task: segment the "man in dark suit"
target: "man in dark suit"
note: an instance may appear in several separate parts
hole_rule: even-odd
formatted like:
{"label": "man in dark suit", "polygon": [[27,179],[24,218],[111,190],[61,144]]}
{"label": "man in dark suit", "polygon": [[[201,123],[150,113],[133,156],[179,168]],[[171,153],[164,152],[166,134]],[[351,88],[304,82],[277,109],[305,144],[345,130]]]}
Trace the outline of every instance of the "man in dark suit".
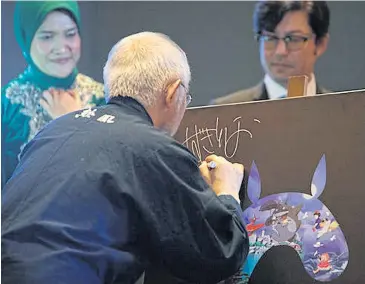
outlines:
{"label": "man in dark suit", "polygon": [[329,38],[328,32],[330,16],[330,12],[326,2],[322,1],[260,1],[256,6],[254,14],[254,29],[256,34],[256,38],[260,44],[260,58],[261,64],[265,72],[265,77],[259,84],[251,88],[240,90],[229,95],[217,98],[213,100],[213,104],[223,104],[234,103],[258,100],[263,100],[283,98],[287,96],[287,92],[286,88],[289,76],[307,75],[309,80],[307,90],[307,95],[312,95],[329,92],[318,85],[314,73],[314,67],[317,60],[326,50]]}

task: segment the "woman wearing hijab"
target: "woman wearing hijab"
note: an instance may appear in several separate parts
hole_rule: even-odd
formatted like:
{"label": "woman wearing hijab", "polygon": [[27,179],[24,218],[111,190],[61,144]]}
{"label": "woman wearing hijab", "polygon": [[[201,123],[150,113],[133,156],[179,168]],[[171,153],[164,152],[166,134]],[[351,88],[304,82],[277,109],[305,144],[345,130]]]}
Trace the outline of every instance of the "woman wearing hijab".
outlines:
{"label": "woman wearing hijab", "polygon": [[2,109],[2,187],[11,176],[18,162],[19,155],[24,146],[36,135],[38,131],[50,121],[64,114],[84,108],[104,103],[103,85],[84,75],[79,73],[76,66],[80,58],[81,49],[80,28],[80,14],[77,2],[71,1],[18,1],[15,8],[15,35],[28,65],[24,72],[10,82],[3,88],[1,101]]}

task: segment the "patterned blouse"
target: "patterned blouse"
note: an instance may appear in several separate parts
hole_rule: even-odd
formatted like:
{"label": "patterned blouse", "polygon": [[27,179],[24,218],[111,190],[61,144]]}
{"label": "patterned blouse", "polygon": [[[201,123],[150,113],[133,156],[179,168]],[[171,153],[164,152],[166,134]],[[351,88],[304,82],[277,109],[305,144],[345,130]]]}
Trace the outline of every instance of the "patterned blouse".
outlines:
{"label": "patterned blouse", "polygon": [[[1,106],[2,104],[2,127],[1,131],[2,149],[2,178],[1,182],[3,187],[12,174],[18,162],[20,152],[29,141],[52,119],[39,103],[43,93],[42,90],[31,82],[25,82],[19,77],[8,84],[2,91]],[[105,103],[103,85],[95,81],[86,75],[78,74],[72,87],[79,96],[85,108],[103,104]]]}

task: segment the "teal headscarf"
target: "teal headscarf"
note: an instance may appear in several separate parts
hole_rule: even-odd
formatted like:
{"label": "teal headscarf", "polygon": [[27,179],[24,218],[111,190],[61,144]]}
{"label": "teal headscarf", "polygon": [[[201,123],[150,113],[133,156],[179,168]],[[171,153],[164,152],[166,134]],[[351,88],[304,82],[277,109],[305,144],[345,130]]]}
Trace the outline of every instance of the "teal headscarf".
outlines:
{"label": "teal headscarf", "polygon": [[31,45],[34,35],[45,19],[48,14],[53,11],[59,9],[66,10],[73,19],[78,27],[80,33],[80,14],[78,5],[76,1],[17,1],[15,6],[14,21],[15,35],[18,43],[28,64],[28,67],[23,75],[24,79],[32,81],[42,89],[44,90],[51,87],[67,89],[71,87],[76,77],[78,72],[76,68],[73,71],[67,78],[58,78],[50,76],[44,73],[36,66],[31,57],[30,52]]}

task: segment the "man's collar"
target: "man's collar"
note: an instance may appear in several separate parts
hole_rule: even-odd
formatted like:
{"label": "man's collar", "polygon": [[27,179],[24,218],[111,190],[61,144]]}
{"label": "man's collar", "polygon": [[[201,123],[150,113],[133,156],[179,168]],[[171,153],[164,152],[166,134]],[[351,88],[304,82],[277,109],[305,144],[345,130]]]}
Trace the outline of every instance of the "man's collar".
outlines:
{"label": "man's collar", "polygon": [[[282,98],[287,96],[287,89],[282,86],[275,81],[267,74],[266,73],[264,80],[264,84],[265,84],[269,99],[275,99]],[[307,96],[315,95],[317,90],[315,76],[312,72],[310,80],[308,83],[307,90]]]}
{"label": "man's collar", "polygon": [[286,96],[287,95],[287,91],[286,88],[285,88],[272,79],[268,74],[266,74],[264,80],[264,84],[265,84],[269,99],[278,99]]}
{"label": "man's collar", "polygon": [[135,99],[131,97],[125,96],[118,96],[110,98],[107,104],[114,104],[122,107],[126,107],[131,110],[139,114],[153,125],[153,123],[152,119],[143,105]]}

